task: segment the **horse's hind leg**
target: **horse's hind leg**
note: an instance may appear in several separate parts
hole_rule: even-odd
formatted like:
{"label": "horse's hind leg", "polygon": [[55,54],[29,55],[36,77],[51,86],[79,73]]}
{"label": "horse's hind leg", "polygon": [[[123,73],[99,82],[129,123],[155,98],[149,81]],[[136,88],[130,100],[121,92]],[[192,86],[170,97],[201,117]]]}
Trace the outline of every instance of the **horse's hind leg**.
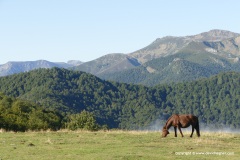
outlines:
{"label": "horse's hind leg", "polygon": [[200,138],[200,132],[199,125],[197,125],[196,130],[198,138],[199,136]]}
{"label": "horse's hind leg", "polygon": [[194,127],[192,125],[192,132],[190,136],[191,138],[194,132]]}

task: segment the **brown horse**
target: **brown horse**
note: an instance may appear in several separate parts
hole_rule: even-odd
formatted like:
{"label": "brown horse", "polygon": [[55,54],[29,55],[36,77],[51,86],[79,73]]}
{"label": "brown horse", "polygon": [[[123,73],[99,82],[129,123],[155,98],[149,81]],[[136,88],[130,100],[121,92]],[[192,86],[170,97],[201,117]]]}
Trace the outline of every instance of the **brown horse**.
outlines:
{"label": "brown horse", "polygon": [[164,127],[163,128],[162,133],[162,137],[166,137],[169,133],[168,129],[172,126],[174,127],[175,135],[176,138],[177,136],[177,127],[180,132],[182,136],[183,137],[184,137],[182,133],[181,128],[186,128],[192,125],[192,132],[190,136],[191,137],[192,137],[194,130],[195,129],[196,129],[197,135],[199,138],[200,136],[199,124],[198,117],[195,116],[190,114],[188,115],[182,115],[174,114],[168,119]]}

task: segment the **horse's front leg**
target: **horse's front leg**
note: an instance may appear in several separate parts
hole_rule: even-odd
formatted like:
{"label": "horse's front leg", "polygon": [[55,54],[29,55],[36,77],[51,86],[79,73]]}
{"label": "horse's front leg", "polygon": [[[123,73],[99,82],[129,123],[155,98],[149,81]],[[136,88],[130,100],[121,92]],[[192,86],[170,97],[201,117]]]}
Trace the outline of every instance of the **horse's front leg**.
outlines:
{"label": "horse's front leg", "polygon": [[174,127],[175,135],[176,138],[177,136],[177,127]]}
{"label": "horse's front leg", "polygon": [[181,130],[180,126],[178,124],[178,128],[182,136],[183,137],[184,137]]}

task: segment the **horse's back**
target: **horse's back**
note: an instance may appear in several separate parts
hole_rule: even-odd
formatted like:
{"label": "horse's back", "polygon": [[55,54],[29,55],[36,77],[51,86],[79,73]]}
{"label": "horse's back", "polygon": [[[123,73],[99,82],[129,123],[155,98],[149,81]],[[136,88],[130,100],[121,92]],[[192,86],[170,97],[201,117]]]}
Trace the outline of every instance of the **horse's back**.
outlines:
{"label": "horse's back", "polygon": [[183,127],[188,127],[190,125],[196,125],[198,122],[198,117],[192,114],[186,114],[184,115],[177,115],[179,116],[179,120]]}

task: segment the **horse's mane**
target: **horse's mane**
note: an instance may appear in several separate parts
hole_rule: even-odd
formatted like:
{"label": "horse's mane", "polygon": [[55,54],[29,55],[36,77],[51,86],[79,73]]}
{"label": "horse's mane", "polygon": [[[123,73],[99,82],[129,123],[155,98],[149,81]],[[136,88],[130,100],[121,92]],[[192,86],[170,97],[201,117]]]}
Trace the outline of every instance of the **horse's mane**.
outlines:
{"label": "horse's mane", "polygon": [[166,122],[164,128],[165,126],[166,128],[167,124],[171,118],[175,115],[176,115],[178,114],[173,114],[171,117],[170,116]]}
{"label": "horse's mane", "polygon": [[165,124],[165,126],[166,126],[168,122],[173,116],[173,115],[169,117]]}

